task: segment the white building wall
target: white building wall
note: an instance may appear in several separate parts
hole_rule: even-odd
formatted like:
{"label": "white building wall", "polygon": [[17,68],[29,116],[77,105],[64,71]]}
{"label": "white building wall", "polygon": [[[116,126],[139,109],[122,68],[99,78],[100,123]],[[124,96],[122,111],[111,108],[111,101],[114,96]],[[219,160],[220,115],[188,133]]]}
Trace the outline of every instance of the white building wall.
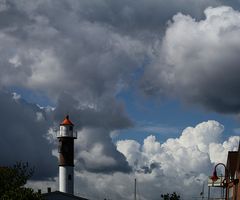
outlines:
{"label": "white building wall", "polygon": [[74,171],[73,166],[59,166],[59,191],[62,192],[68,193],[70,194],[74,194]]}

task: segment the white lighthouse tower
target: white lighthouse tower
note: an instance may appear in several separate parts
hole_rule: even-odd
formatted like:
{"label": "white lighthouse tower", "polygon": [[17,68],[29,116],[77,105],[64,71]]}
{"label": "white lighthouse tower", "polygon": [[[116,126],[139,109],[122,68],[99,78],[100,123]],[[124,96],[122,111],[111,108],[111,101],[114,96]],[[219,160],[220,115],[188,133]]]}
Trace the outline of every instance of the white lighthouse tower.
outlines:
{"label": "white lighthouse tower", "polygon": [[59,191],[71,194],[74,194],[74,139],[78,138],[77,137],[77,133],[73,131],[74,124],[70,121],[68,114],[60,125],[60,131],[57,137],[58,137],[59,141]]}

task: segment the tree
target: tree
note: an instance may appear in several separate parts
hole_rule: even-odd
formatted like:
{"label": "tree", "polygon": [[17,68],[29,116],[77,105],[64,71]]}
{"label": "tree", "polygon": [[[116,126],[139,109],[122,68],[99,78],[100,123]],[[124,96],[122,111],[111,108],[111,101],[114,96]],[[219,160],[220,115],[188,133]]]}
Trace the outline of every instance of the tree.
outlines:
{"label": "tree", "polygon": [[162,193],[161,198],[163,198],[163,200],[180,200],[180,195],[176,195],[178,194],[175,192],[171,193],[173,194],[166,193],[168,194],[163,194]]}
{"label": "tree", "polygon": [[23,187],[27,182],[28,179],[32,176],[34,172],[34,168],[30,168],[27,163],[18,162],[12,167],[0,167],[0,199],[3,200],[16,200],[14,199],[22,200],[26,200],[30,199],[35,200],[41,200],[42,198],[40,194],[34,192],[33,189]]}

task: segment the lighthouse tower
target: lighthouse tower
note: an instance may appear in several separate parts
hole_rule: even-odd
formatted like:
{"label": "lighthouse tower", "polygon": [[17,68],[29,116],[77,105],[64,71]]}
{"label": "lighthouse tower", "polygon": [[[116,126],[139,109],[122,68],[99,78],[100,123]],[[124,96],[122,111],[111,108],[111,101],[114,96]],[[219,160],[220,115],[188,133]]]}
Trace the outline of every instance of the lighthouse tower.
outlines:
{"label": "lighthouse tower", "polygon": [[68,114],[60,125],[60,130],[58,136],[57,135],[59,142],[59,191],[67,193],[74,194],[74,139],[78,138],[77,137],[77,133],[73,131],[74,124],[70,121]]}

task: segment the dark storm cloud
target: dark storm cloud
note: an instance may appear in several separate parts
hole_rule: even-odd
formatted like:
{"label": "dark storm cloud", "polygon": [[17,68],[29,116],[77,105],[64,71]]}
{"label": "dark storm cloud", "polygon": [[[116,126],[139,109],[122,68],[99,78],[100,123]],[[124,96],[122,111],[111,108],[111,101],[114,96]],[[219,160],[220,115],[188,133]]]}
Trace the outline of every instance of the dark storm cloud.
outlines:
{"label": "dark storm cloud", "polygon": [[117,150],[110,137],[110,132],[117,129],[129,128],[133,125],[131,121],[126,114],[123,106],[112,99],[108,98],[102,102],[100,101],[95,105],[90,104],[82,105],[70,95],[65,93],[61,95],[61,97],[58,103],[58,107],[55,109],[54,114],[56,121],[60,121],[61,118],[68,113],[75,125],[76,130],[78,130],[79,137],[75,143],[76,149],[75,153],[76,165],[77,169],[81,170],[85,170],[93,172],[110,173],[118,171],[125,172],[130,172],[131,170],[124,156]]}
{"label": "dark storm cloud", "polygon": [[[28,19],[20,27],[12,25],[10,20],[9,27],[3,29],[0,36],[4,48],[0,49],[3,56],[1,68],[3,68],[4,74],[1,80],[2,87],[15,86],[24,87],[38,91],[44,92],[49,98],[53,98],[56,103],[55,118],[55,122],[59,123],[62,118],[68,113],[73,117],[73,121],[80,122],[79,128],[91,128],[102,129],[99,138],[90,133],[88,140],[92,142],[91,136],[98,139],[94,148],[101,146],[104,161],[112,161],[107,165],[99,162],[94,165],[89,165],[93,162],[87,158],[94,154],[88,146],[83,151],[93,153],[81,155],[79,159],[84,159],[84,168],[87,170],[107,172],[122,171],[129,172],[130,168],[123,155],[117,151],[110,138],[110,132],[117,129],[129,128],[132,124],[125,111],[124,105],[115,100],[115,94],[123,88],[127,86],[125,82],[130,76],[130,72],[138,67],[143,59],[143,45],[138,41],[127,36],[123,36],[113,31],[106,26],[82,20],[76,14],[69,4],[58,1],[51,3],[36,2],[36,5],[30,3],[25,6],[24,1],[15,1],[14,8],[18,8],[18,13],[25,13]],[[8,6],[5,11],[10,15],[13,7]],[[21,34],[17,35],[19,29]],[[16,49],[13,47],[18,44]]]}
{"label": "dark storm cloud", "polygon": [[95,104],[81,104],[69,94],[63,93],[59,99],[57,106],[54,112],[55,119],[59,121],[68,113],[71,114],[71,118],[78,124],[78,128],[86,127],[91,128],[98,128],[100,127],[111,131],[116,129],[127,128],[134,126],[132,122],[128,117],[123,104],[116,102],[114,99],[108,98],[101,101],[101,99]]}
{"label": "dark storm cloud", "polygon": [[163,0],[143,0],[139,1],[125,0],[119,1],[121,0],[113,1],[109,0],[99,1],[95,0],[91,1],[83,0],[78,4],[77,10],[78,8],[79,15],[91,22],[96,22],[109,25],[113,27],[118,29],[118,31],[123,32],[127,34],[132,33],[142,35],[142,31],[151,32],[159,32],[170,18],[176,13],[181,12],[200,18],[202,15],[202,11],[208,6],[213,6],[218,4],[217,1],[210,1],[206,0],[202,1],[197,1],[187,0],[181,1],[171,0],[167,2]]}
{"label": "dark storm cloud", "polygon": [[[188,68],[195,62],[194,56],[199,53],[196,49],[202,48],[203,53],[208,47],[208,39],[203,43],[199,42],[202,34],[193,41],[201,46],[186,46],[186,58],[185,62],[169,63],[167,59],[173,60],[180,54],[177,47],[175,52],[168,51],[168,44],[174,44],[182,40],[187,45],[188,41],[182,39],[182,36],[187,35],[191,36],[194,27],[186,34],[187,26],[180,29],[176,28],[175,35],[171,33],[171,27],[174,28],[176,23],[169,25],[163,46],[161,44],[167,21],[178,12],[188,14],[198,19],[202,19],[205,7],[221,4],[217,1],[209,0],[198,1],[194,0],[171,0],[167,3],[163,0],[119,1],[73,0],[69,1],[25,0],[0,1],[0,87],[5,89],[17,87],[22,87],[35,92],[41,92],[54,102],[56,107],[52,121],[59,123],[66,114],[70,114],[74,121],[79,122],[79,127],[84,133],[89,132],[88,136],[83,137],[88,145],[80,149],[78,159],[83,161],[79,168],[97,172],[129,171],[129,167],[123,156],[117,151],[110,138],[111,131],[127,128],[133,125],[124,108],[124,104],[118,101],[116,97],[122,90],[132,86],[135,73],[145,65],[143,83],[145,92],[156,91],[162,95],[168,95],[168,90],[187,101],[196,101],[208,107],[217,106],[216,110],[221,111],[220,107],[225,111],[224,105],[229,101],[234,105],[230,109],[235,110],[238,105],[238,89],[232,91],[233,85],[237,85],[238,71],[234,66],[238,61],[238,46],[231,46],[227,39],[238,29],[237,23],[230,27],[231,31],[223,30],[219,31],[224,37],[224,42],[222,48],[212,48],[212,52],[217,52],[211,61],[200,56],[201,60],[206,60],[207,64],[199,62],[203,66],[230,66],[229,72],[226,67],[209,71],[210,67],[203,70],[201,77],[209,77],[208,79],[194,78],[198,72]],[[97,152],[101,152],[102,160],[94,160],[91,156]],[[219,86],[214,78],[217,73],[221,81]],[[186,68],[178,68],[176,72],[174,66],[186,66]],[[230,56],[225,51],[228,47],[235,50],[228,51]],[[12,126],[16,128],[22,124],[16,123]],[[219,88],[224,88],[227,92],[223,93]],[[191,79],[193,81],[187,81],[186,77]],[[227,100],[222,96],[229,96]],[[94,136],[99,133],[99,138]],[[146,65],[146,59],[150,64]],[[175,75],[180,79],[174,79]],[[156,54],[160,51],[160,56]],[[219,107],[215,102],[219,103]]]}
{"label": "dark storm cloud", "polygon": [[[114,99],[116,94],[123,88],[127,87],[132,74],[143,65],[146,59],[157,59],[151,54],[157,50],[151,46],[160,42],[158,38],[162,35],[159,29],[163,30],[166,23],[173,15],[179,12],[186,13],[198,18],[202,15],[204,8],[210,5],[217,5],[216,1],[199,1],[185,0],[180,2],[172,0],[167,4],[163,1],[150,0],[150,1],[90,1],[34,1],[36,2],[20,0],[22,1],[3,1],[3,8],[0,14],[8,18],[8,22],[2,26],[0,38],[2,48],[0,49],[1,57],[1,66],[4,76],[1,77],[1,85],[6,86],[19,86],[42,91],[51,98],[54,98],[56,102],[62,92],[65,91],[73,95],[79,103],[96,105],[96,102],[102,102],[102,105],[108,105],[104,101],[109,99]],[[150,41],[143,39],[148,35],[147,31],[155,36]],[[15,24],[15,14],[21,22]],[[133,30],[140,33],[141,37],[136,34],[132,34]],[[150,85],[148,88],[155,88]]]}
{"label": "dark storm cloud", "polygon": [[51,151],[51,146],[48,142],[43,136],[48,130],[49,124],[47,120],[44,116],[45,115],[44,111],[40,109],[36,106],[32,104],[27,103],[20,99],[15,99],[9,94],[1,91],[0,96],[0,108],[1,112],[0,119],[1,125],[0,138],[1,136],[0,145],[1,150],[0,153],[0,165],[5,166],[12,166],[15,162],[19,161],[28,162],[31,166],[35,167],[34,178],[40,179],[44,178],[53,177],[57,175],[57,161],[56,157],[52,156]]}
{"label": "dark storm cloud", "polygon": [[105,173],[122,172],[127,173],[131,172],[131,168],[126,160],[125,156],[123,154],[116,150],[116,146],[112,142],[111,137],[110,139],[109,134],[106,129],[102,128],[92,128],[88,129],[83,129],[79,135],[79,139],[76,143],[76,158],[77,168],[80,170],[85,170],[96,173]]}

